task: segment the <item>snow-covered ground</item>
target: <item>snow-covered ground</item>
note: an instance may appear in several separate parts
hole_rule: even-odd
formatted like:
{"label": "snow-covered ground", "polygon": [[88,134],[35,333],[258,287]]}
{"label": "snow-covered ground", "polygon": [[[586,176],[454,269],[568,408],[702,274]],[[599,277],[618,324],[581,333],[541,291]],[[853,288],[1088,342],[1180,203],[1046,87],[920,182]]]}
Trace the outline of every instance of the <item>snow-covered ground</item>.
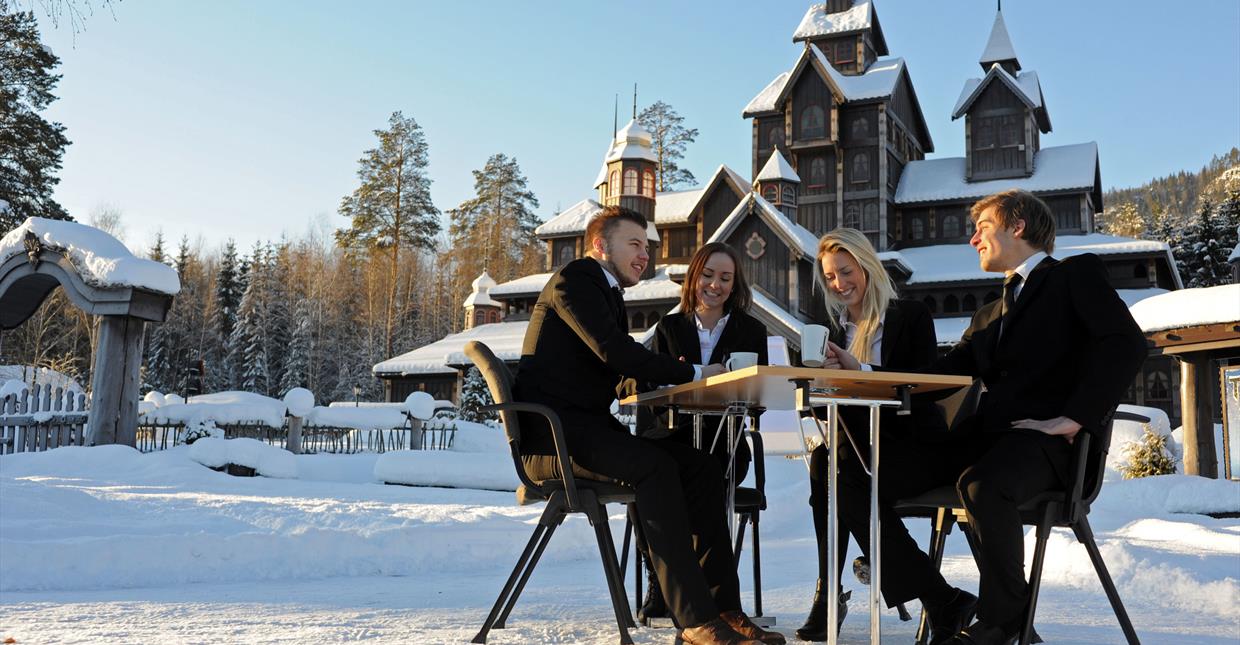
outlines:
{"label": "snow-covered ground", "polygon": [[[376,454],[296,456],[297,479],[240,478],[209,470],[192,459],[190,446],[145,455],[119,445],[0,456],[0,636],[20,643],[315,642],[454,643],[472,638],[529,535],[542,506],[516,507],[511,492],[382,485],[375,480]],[[1177,475],[1143,480],[1108,482],[1091,516],[1101,548],[1144,643],[1236,643],[1240,638],[1240,521],[1169,511],[1188,506],[1240,511],[1240,484]],[[492,633],[493,643],[614,643],[617,638],[591,530],[581,517],[573,517],[558,531],[505,629]],[[802,621],[813,589],[813,538],[808,515],[806,471],[802,461],[775,456],[767,459],[769,508],[762,521],[764,607],[787,635]],[[1050,543],[1037,627],[1048,643],[1118,643],[1123,639],[1084,552],[1066,532],[1057,531]],[[463,459],[477,456],[479,469],[498,469],[495,453],[421,452],[401,462],[437,478],[452,470],[463,484],[472,480]],[[953,534],[944,567],[948,580],[976,590],[977,575],[963,539]],[[866,643],[867,612],[858,601],[850,610],[841,642]],[[886,641],[910,642],[915,627],[888,611],[883,617]],[[669,643],[672,631],[640,628],[633,632],[638,643]],[[613,506],[612,528],[618,539],[624,519]],[[750,578],[742,573],[746,604],[752,602]],[[929,530],[919,521],[913,533],[923,537]],[[860,598],[865,589],[847,579]]]}

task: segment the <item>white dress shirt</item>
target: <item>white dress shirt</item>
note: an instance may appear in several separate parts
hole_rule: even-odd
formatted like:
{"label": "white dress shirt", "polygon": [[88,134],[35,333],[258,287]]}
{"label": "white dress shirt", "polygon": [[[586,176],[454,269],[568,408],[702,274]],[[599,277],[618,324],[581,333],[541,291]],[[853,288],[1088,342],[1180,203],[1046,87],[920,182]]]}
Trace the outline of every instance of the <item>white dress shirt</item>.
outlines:
{"label": "white dress shirt", "polygon": [[[872,371],[875,365],[881,366],[882,341],[885,316],[885,310],[881,317],[874,336],[871,342],[871,362],[867,363],[862,363],[860,369],[864,371]],[[840,314],[840,322],[844,329],[845,335],[845,349],[851,346],[858,329],[857,324],[849,320],[849,312],[846,307]]]}
{"label": "white dress shirt", "polygon": [[1018,298],[1032,271],[1040,262],[1049,256],[1043,251],[1037,251],[1016,268],[1013,272],[1020,274],[1022,279],[1020,283],[1016,286],[1013,296],[1013,301]]}
{"label": "white dress shirt", "polygon": [[719,319],[713,329],[708,329],[704,327],[696,312],[693,316],[695,324],[700,347],[700,355],[702,363],[705,364],[709,362],[715,348],[728,321],[730,314],[726,314]]}
{"label": "white dress shirt", "polygon": [[[624,290],[619,285],[618,281],[600,261],[600,266],[610,287],[620,289],[622,294]],[[693,380],[700,380],[701,378],[702,366],[697,364],[693,365],[694,372],[694,376]],[[702,359],[705,361],[709,359],[708,355]],[[722,329],[721,325],[719,328]]]}

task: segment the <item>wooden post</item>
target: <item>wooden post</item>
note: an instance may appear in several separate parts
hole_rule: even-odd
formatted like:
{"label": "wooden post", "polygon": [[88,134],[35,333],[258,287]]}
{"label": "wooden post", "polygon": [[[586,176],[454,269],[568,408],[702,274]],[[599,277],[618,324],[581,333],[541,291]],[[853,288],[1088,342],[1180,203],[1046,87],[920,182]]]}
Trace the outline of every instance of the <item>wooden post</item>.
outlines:
{"label": "wooden post", "polygon": [[142,353],[144,320],[127,316],[102,316],[99,325],[99,339],[93,365],[90,417],[86,441],[88,445],[122,444],[135,447],[138,405],[139,371]]}
{"label": "wooden post", "polygon": [[1185,474],[1217,479],[1218,467],[1214,441],[1213,423],[1209,398],[1214,395],[1211,387],[1210,360],[1206,354],[1185,355],[1181,359],[1181,410],[1184,453],[1183,458]]}
{"label": "wooden post", "polygon": [[302,439],[303,417],[289,416],[287,421],[288,425],[287,450],[295,454],[301,454],[302,448]]}

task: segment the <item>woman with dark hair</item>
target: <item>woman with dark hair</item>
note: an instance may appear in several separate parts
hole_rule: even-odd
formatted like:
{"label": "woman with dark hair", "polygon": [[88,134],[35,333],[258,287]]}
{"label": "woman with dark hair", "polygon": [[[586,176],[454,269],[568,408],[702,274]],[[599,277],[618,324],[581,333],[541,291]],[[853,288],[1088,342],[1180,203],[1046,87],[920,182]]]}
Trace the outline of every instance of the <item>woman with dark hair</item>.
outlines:
{"label": "woman with dark hair", "polygon": [[[683,285],[678,311],[666,315],[657,323],[653,347],[656,352],[672,355],[687,363],[705,365],[724,363],[732,352],[751,352],[758,355],[758,364],[767,364],[767,330],[763,324],[748,314],[752,295],[737,252],[726,243],[712,242],[701,247],[692,258]],[[693,444],[693,418],[686,414],[676,414],[674,419],[668,418],[672,413],[664,408],[649,409],[642,407],[637,414],[638,435],[648,438]],[[712,454],[719,461],[722,472],[726,472],[729,449],[722,437],[716,441],[714,435],[718,426],[717,417],[707,417],[703,425],[702,449],[709,450],[714,443]],[[639,611],[639,619],[666,616],[666,607],[653,572],[648,570],[651,576],[645,603]],[[736,452],[733,483],[743,481],[749,469],[752,454],[746,442],[741,440]]]}
{"label": "woman with dark hair", "polygon": [[[814,276],[825,296],[831,341],[868,365],[911,371],[927,365],[936,358],[937,345],[932,316],[923,302],[897,299],[895,287],[867,237],[855,228],[838,228],[820,238]],[[868,413],[856,408],[841,408],[841,434],[837,440],[840,488],[866,491],[861,497],[841,495],[838,520],[839,551],[833,556],[828,552],[827,485],[828,454],[822,445],[812,451],[810,461],[810,500],[818,548],[818,581],[809,616],[795,634],[804,641],[827,640],[827,580],[830,566],[843,570],[850,534],[865,553],[869,547],[869,483],[865,468],[869,458]],[[911,449],[947,431],[943,415],[929,398],[914,397],[912,415],[900,416],[891,408],[882,409],[880,425],[884,450]],[[930,589],[899,589],[894,576],[883,576],[883,591],[890,606],[918,597],[931,615],[932,643],[942,642],[956,633],[963,625],[941,625],[941,618],[972,599],[972,595],[944,584]],[[848,593],[840,595],[837,619],[842,622],[847,612]],[[906,530],[902,522],[883,522],[883,532]],[[841,367],[833,353],[822,367]]]}

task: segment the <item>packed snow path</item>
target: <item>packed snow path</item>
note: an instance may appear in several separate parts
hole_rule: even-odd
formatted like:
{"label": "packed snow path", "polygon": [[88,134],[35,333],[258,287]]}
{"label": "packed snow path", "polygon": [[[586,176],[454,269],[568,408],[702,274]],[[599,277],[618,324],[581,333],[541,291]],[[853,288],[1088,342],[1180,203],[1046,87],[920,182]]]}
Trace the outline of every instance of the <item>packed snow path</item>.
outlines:
{"label": "packed snow path", "polygon": [[[11,637],[19,643],[152,642],[304,642],[461,643],[473,637],[526,540],[542,506],[516,507],[511,492],[384,486],[373,481],[374,455],[298,456],[298,479],[236,478],[202,468],[181,448],[149,455],[112,446],[92,449],[72,448],[0,457],[0,640]],[[1240,633],[1240,520],[1167,511],[1187,503],[1240,509],[1240,484],[1174,476],[1130,482],[1109,482],[1091,517],[1103,553],[1144,643],[1236,643]],[[557,533],[505,629],[492,632],[491,643],[615,643],[617,638],[591,530],[581,518],[573,517]],[[814,567],[805,470],[801,462],[773,456],[767,459],[771,510],[763,515],[764,606],[787,635],[801,622],[813,589]],[[1037,624],[1048,643],[1119,643],[1123,638],[1085,554],[1066,532],[1056,532],[1050,543]],[[962,537],[952,535],[944,568],[949,581],[976,590],[977,576]],[[868,617],[862,603],[853,603],[840,642],[865,643]],[[884,613],[884,641],[911,641],[915,626]],[[640,628],[632,633],[638,643],[670,643],[672,631]],[[746,604],[752,603],[748,556],[741,567]],[[624,521],[616,507],[612,525],[618,539]],[[912,530],[923,540],[929,528],[917,521]],[[862,596],[866,591],[849,578],[844,583]]]}

